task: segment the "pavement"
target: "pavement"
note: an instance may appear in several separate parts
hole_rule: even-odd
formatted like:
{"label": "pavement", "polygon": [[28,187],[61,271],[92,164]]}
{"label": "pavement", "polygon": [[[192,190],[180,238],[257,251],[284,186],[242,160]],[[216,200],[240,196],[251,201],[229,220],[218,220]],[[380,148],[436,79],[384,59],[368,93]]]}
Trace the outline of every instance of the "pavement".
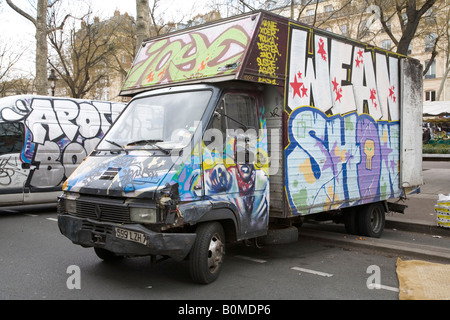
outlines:
{"label": "pavement", "polygon": [[[424,157],[423,166],[423,183],[420,193],[407,196],[405,200],[401,200],[398,202],[407,206],[405,213],[387,212],[386,217],[385,231],[379,239],[347,235],[341,229],[337,232],[330,226],[324,228],[310,225],[299,229],[299,236],[311,237],[331,243],[338,243],[355,246],[368,246],[374,249],[421,258],[427,260],[433,260],[450,264],[450,229],[438,225],[434,209],[440,194],[448,196],[450,192],[450,155],[437,157]],[[415,234],[409,237],[399,234],[403,231],[407,233]]]}
{"label": "pavement", "polygon": [[440,234],[450,237],[450,229],[438,226],[434,207],[437,203],[440,194],[447,196],[450,194],[450,154],[445,158],[441,157],[439,161],[431,161],[424,157],[423,166],[423,184],[421,187],[420,193],[416,194],[408,195],[404,201],[398,202],[408,206],[404,214],[392,212],[388,213],[386,217],[386,228],[397,228],[408,231],[417,232],[424,232],[436,234]]}

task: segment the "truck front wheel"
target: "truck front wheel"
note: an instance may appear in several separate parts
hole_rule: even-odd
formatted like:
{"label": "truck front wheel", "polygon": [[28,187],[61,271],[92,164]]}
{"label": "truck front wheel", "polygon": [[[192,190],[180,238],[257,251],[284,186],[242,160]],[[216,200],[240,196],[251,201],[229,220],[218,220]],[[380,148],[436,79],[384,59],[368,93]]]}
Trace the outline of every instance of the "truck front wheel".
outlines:
{"label": "truck front wheel", "polygon": [[196,230],[197,236],[189,257],[190,269],[191,278],[198,283],[207,284],[215,281],[218,277],[221,270],[225,252],[225,239],[223,227],[220,223],[216,222],[200,224]]}

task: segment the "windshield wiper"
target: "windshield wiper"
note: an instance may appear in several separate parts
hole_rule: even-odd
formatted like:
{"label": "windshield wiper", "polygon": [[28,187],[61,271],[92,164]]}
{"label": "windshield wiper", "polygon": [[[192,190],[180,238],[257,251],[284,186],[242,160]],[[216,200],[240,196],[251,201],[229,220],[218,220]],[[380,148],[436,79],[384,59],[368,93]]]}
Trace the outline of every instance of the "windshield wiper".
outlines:
{"label": "windshield wiper", "polygon": [[112,141],[105,139],[105,141],[119,148],[121,149],[119,150],[126,152],[124,153],[128,154],[127,150],[125,150],[123,146],[120,145],[114,141]]}
{"label": "windshield wiper", "polygon": [[145,140],[140,140],[128,143],[125,147],[134,145],[143,144],[143,143],[147,144],[151,144],[151,145],[156,147],[167,155],[171,154],[170,153],[170,151],[159,146],[155,143],[162,142],[164,141],[162,140],[147,140],[143,139]]}

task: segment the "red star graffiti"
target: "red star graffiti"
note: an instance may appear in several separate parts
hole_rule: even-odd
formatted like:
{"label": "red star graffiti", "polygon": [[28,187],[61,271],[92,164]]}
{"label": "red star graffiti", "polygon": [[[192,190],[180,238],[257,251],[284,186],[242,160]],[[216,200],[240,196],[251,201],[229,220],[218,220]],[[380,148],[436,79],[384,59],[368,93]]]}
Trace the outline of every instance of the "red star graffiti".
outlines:
{"label": "red star graffiti", "polygon": [[389,88],[389,99],[390,97],[395,104],[396,98],[395,93],[394,89],[395,91],[395,86],[391,86],[393,87]]}
{"label": "red star graffiti", "polygon": [[356,67],[361,67],[359,66],[363,64],[363,52],[364,54],[363,50],[360,49],[357,54],[357,56],[355,60],[356,64]]}
{"label": "red star graffiti", "polygon": [[296,93],[300,98],[301,96],[300,90],[303,85],[303,83],[297,81],[297,75],[295,75],[294,80],[295,81],[290,83],[290,84],[294,91],[293,96],[294,99],[295,97]]}
{"label": "red star graffiti", "polygon": [[308,89],[303,85],[303,87],[301,89],[302,93],[302,97],[306,96],[307,98],[307,93]]}
{"label": "red star graffiti", "polygon": [[370,97],[369,99],[371,100],[374,107],[377,108],[376,97],[376,90],[374,89],[370,89]]}
{"label": "red star graffiti", "polygon": [[298,82],[297,75],[299,75],[300,80],[301,78],[301,72],[298,72],[296,76],[295,74],[294,80],[295,81],[290,83],[290,84],[294,91],[293,96],[294,99],[296,94],[301,98],[307,96],[307,93],[308,89],[304,84],[303,82]]}
{"label": "red star graffiti", "polygon": [[336,80],[336,76],[332,82],[333,86],[333,91],[335,91],[335,93],[338,89],[339,84],[338,83]]}
{"label": "red star graffiti", "polygon": [[362,59],[363,58],[363,54],[364,52],[361,48],[358,52],[358,56]]}
{"label": "red star graffiti", "polygon": [[326,54],[327,54],[324,48],[324,44],[325,44],[322,38],[320,38],[319,41],[319,49],[317,53],[320,54],[323,60],[326,61]]}
{"label": "red star graffiti", "polygon": [[335,101],[337,101],[341,102],[341,98],[344,96],[342,95],[343,89],[341,88],[339,88],[339,84],[336,79],[336,76],[332,82],[333,86],[333,90],[336,94],[336,98]]}

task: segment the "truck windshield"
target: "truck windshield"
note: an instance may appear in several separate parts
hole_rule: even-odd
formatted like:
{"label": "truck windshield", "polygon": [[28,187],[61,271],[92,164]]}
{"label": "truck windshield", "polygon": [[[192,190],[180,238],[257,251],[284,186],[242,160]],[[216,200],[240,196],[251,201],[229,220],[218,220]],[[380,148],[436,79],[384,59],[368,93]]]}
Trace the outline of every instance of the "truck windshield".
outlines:
{"label": "truck windshield", "polygon": [[140,148],[163,150],[178,148],[182,148],[190,142],[191,138],[200,122],[207,105],[212,94],[210,90],[204,90],[200,91],[180,92],[145,97],[137,99],[131,102],[97,147],[98,150],[134,149]]}

